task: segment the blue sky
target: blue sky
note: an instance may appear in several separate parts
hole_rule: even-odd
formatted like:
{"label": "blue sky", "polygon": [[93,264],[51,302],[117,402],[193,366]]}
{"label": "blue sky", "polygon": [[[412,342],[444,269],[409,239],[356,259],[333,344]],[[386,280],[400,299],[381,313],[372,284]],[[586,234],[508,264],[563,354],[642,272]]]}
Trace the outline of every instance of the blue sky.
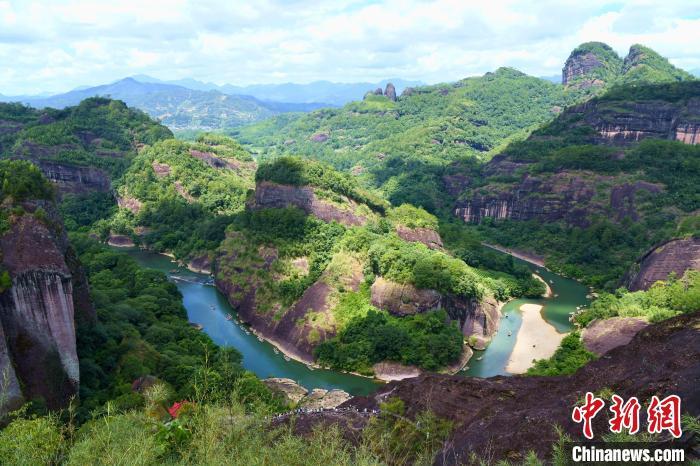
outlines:
{"label": "blue sky", "polygon": [[238,84],[286,82],[309,82],[321,79],[344,82],[369,81],[398,77],[432,82],[449,81],[486,72],[501,66],[512,66],[533,75],[558,75],[569,52],[582,41],[597,40],[607,42],[623,55],[633,43],[644,43],[671,59],[673,63],[686,69],[700,68],[700,1],[629,1],[567,0],[500,1],[437,0],[367,1],[340,0],[336,1],[262,0],[250,2],[202,0],[30,1],[0,1],[0,95],[66,91],[77,86],[107,83],[123,77],[143,73],[163,79],[195,78],[212,82]]}

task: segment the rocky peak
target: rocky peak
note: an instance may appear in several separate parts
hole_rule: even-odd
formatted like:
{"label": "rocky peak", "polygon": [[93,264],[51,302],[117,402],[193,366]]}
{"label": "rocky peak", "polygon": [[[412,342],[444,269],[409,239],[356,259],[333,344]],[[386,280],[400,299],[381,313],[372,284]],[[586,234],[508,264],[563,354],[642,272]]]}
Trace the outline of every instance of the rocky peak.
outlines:
{"label": "rocky peak", "polygon": [[396,101],[396,91],[394,85],[391,83],[387,83],[384,93],[384,95],[392,101]]}
{"label": "rocky peak", "polygon": [[572,51],[566,62],[562,71],[562,83],[566,86],[576,85],[578,87],[586,88],[594,86],[603,86],[620,72],[622,61],[612,48],[606,44],[599,42],[588,42],[581,45]]}
{"label": "rocky peak", "polygon": [[622,79],[626,82],[635,81],[670,82],[694,79],[691,74],[672,65],[667,59],[648,47],[639,44],[631,45],[628,55],[624,59],[622,71],[623,75]]}

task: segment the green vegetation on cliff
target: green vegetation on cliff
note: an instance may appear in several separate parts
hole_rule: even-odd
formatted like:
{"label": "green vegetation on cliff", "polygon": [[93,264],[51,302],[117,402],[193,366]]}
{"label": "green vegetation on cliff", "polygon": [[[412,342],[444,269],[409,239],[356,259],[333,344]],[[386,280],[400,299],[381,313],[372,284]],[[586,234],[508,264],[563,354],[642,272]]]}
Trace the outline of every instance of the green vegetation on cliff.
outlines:
{"label": "green vegetation on cliff", "polygon": [[368,310],[364,317],[351,320],[348,325],[341,330],[337,336],[320,344],[314,352],[319,363],[337,370],[355,371],[372,374],[372,365],[384,361],[394,361],[406,365],[416,366],[428,370],[439,370],[456,361],[461,356],[463,336],[456,324],[444,325],[448,318],[444,310],[398,318],[375,310]]}
{"label": "green vegetation on cliff", "polygon": [[109,249],[82,235],[73,234],[70,240],[87,272],[98,322],[81,324],[77,329],[81,381],[78,417],[83,421],[110,401],[111,409],[124,410],[144,405],[144,396],[133,387],[142,382],[146,388],[157,379],[170,387],[169,400],[193,399],[203,384],[208,384],[211,390],[235,387],[264,401],[272,408],[278,409],[283,406],[254,376],[244,371],[241,365],[241,356],[235,349],[217,347],[208,336],[188,324],[180,293],[164,274],[158,271],[140,268],[129,256]]}
{"label": "green vegetation on cliff", "polygon": [[[692,101],[700,96],[700,82],[688,82],[641,86],[620,86],[586,104],[569,110],[551,123],[534,132],[528,139],[512,143],[504,151],[501,159],[483,167],[453,167],[452,176],[462,174],[476,180],[462,195],[458,205],[463,205],[475,198],[506,199],[517,191],[517,202],[522,206],[550,204],[543,207],[556,213],[560,209],[558,218],[543,221],[534,214],[526,220],[482,218],[477,229],[483,238],[506,246],[535,251],[546,256],[547,262],[553,269],[583,280],[594,286],[613,290],[636,259],[653,245],[671,238],[700,234],[697,224],[697,212],[700,207],[700,192],[696,181],[700,176],[700,146],[667,140],[667,130],[644,126],[659,112],[676,111],[690,126],[695,119]],[[603,138],[597,129],[612,126],[614,131],[624,132],[625,128],[616,129],[619,121],[632,121],[629,132],[648,131],[648,136],[640,141],[632,140],[618,142]],[[544,210],[542,216],[554,215]]]}
{"label": "green vegetation on cliff", "polygon": [[106,171],[113,177],[119,176],[126,169],[140,144],[150,144],[173,135],[167,128],[154,121],[143,112],[129,108],[121,101],[93,97],[85,100],[76,106],[58,110],[51,109],[35,110],[16,104],[0,104],[0,128],[8,128],[0,133],[0,157],[26,158],[32,160],[46,160],[62,164],[97,167]]}
{"label": "green vegetation on cliff", "polygon": [[622,76],[620,80],[623,83],[638,82],[642,81],[651,83],[674,82],[692,80],[694,79],[693,75],[672,65],[667,58],[663,57],[653,50],[640,44],[635,44],[630,47],[629,54],[625,59],[622,69]]}
{"label": "green vegetation on cliff", "polygon": [[0,160],[0,202],[4,202],[6,198],[10,198],[14,202],[20,202],[26,200],[52,199],[54,191],[53,188],[37,167],[29,162],[17,160]]}
{"label": "green vegetation on cliff", "polygon": [[365,204],[374,210],[383,213],[387,207],[387,203],[381,199],[359,188],[356,182],[348,175],[337,171],[324,164],[293,157],[283,157],[268,162],[262,163],[257,170],[255,177],[256,182],[267,181],[285,185],[302,186],[310,186],[345,196],[359,203]]}
{"label": "green vegetation on cliff", "polygon": [[351,170],[368,186],[381,187],[393,205],[408,203],[434,210],[445,203],[439,189],[441,175],[445,166],[454,160],[466,157],[483,159],[488,157],[488,153],[514,136],[548,120],[563,106],[575,101],[577,93],[565,91],[562,87],[508,68],[502,68],[483,77],[469,78],[453,83],[416,88],[400,97],[395,103],[381,96],[371,96],[369,100],[351,103],[340,109],[322,109],[303,115],[282,115],[258,124],[233,130],[233,135],[262,158],[272,158],[284,155],[295,155],[323,161],[341,170]]}

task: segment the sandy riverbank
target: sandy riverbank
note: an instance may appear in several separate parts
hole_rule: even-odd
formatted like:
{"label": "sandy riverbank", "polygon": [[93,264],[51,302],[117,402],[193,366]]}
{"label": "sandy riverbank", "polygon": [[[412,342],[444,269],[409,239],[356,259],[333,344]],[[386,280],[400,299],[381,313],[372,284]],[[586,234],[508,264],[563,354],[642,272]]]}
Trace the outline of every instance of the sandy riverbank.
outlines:
{"label": "sandy riverbank", "polygon": [[505,370],[511,373],[518,374],[526,372],[533,364],[533,360],[549,358],[553,355],[562,340],[566,335],[557,331],[555,327],[546,321],[541,313],[543,306],[534,304],[523,304],[520,308],[522,315],[522,323],[516,338],[516,342]]}
{"label": "sandy riverbank", "polygon": [[540,281],[545,285],[546,289],[545,293],[543,295],[544,298],[551,298],[553,295],[552,289],[549,285],[542,277],[538,275],[533,273],[532,276],[536,279]]}

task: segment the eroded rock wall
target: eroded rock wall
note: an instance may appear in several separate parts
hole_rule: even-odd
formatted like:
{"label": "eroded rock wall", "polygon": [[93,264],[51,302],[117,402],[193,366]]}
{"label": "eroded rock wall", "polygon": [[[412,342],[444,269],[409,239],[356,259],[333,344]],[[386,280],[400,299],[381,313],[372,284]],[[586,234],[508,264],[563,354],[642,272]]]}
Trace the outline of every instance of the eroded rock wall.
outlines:
{"label": "eroded rock wall", "polygon": [[330,202],[319,198],[311,186],[300,186],[282,185],[264,181],[256,184],[255,197],[251,207],[255,209],[297,207],[308,214],[313,215],[326,222],[334,221],[349,226],[365,225],[367,219],[356,212],[357,204],[352,200],[345,198],[342,206]]}
{"label": "eroded rock wall", "polygon": [[646,253],[628,274],[625,280],[626,285],[631,291],[645,290],[658,281],[665,281],[671,272],[680,278],[686,270],[700,270],[700,238],[688,238],[672,240],[656,246]]}
{"label": "eroded rock wall", "polygon": [[400,284],[378,276],[371,288],[371,301],[372,305],[398,316],[404,316],[439,309],[445,309],[452,320],[457,321],[462,332],[476,349],[484,349],[499,327],[500,315],[500,305],[495,299],[487,297],[481,300],[473,299],[465,299],[452,296],[445,296],[435,290],[427,289],[419,289],[410,284]]}
{"label": "eroded rock wall", "polygon": [[[20,392],[23,399],[43,398],[50,409],[62,408],[72,396],[77,394],[79,383],[79,367],[76,346],[76,320],[89,325],[95,317],[88,293],[87,280],[66,238],[54,207],[48,201],[23,205],[27,213],[15,220],[10,229],[0,239],[3,267],[11,276],[11,286],[0,295],[0,323],[2,327],[4,350],[0,349],[7,359],[0,357],[0,365],[11,364],[21,388]],[[42,221],[32,214],[38,206],[48,213]],[[15,396],[0,409],[12,406],[19,398]]]}

